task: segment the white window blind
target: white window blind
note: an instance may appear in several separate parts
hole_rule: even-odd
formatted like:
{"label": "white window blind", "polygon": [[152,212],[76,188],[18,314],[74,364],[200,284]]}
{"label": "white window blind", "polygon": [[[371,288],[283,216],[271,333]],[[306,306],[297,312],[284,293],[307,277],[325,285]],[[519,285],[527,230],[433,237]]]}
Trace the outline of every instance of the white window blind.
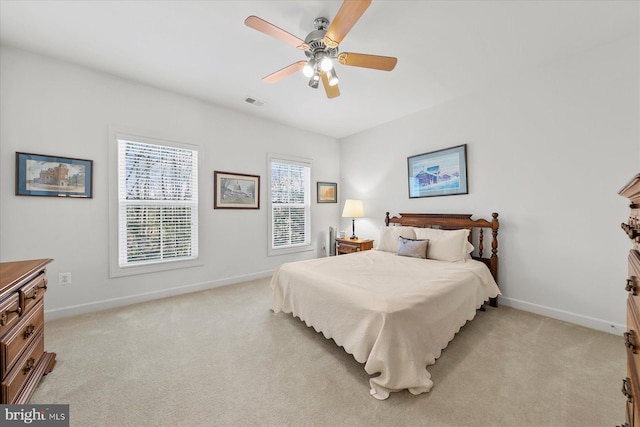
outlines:
{"label": "white window blind", "polygon": [[291,248],[310,245],[310,165],[296,162],[290,162],[280,159],[271,159],[271,249],[278,249]]}
{"label": "white window blind", "polygon": [[120,267],[196,259],[198,254],[198,152],[194,150],[175,146],[146,143],[118,138],[118,255]]}

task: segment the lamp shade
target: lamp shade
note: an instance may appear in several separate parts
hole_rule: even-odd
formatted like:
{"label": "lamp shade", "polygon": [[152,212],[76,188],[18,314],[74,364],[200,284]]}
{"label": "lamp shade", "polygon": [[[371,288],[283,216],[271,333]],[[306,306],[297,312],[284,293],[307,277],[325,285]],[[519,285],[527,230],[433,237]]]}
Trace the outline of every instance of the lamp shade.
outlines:
{"label": "lamp shade", "polygon": [[361,200],[357,200],[347,199],[344,206],[342,217],[356,218],[360,218],[365,216],[363,206]]}

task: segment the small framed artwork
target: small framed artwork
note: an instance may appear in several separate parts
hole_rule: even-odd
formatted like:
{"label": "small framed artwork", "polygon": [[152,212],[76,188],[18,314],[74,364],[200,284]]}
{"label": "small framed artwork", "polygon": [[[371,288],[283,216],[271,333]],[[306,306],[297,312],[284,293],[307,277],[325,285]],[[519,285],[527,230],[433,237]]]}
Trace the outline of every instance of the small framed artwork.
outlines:
{"label": "small framed artwork", "polygon": [[321,182],[317,182],[317,203],[337,203],[337,183]]}
{"label": "small framed artwork", "polygon": [[214,171],[214,209],[259,209],[260,199],[260,177],[256,175],[251,175],[218,171]]}
{"label": "small framed artwork", "polygon": [[92,198],[92,187],[93,161],[82,159],[16,152],[16,195],[23,196],[38,196],[84,198]]}
{"label": "small framed artwork", "polygon": [[467,165],[466,144],[449,148],[408,157],[408,178],[409,198],[414,198],[438,196],[468,194]]}

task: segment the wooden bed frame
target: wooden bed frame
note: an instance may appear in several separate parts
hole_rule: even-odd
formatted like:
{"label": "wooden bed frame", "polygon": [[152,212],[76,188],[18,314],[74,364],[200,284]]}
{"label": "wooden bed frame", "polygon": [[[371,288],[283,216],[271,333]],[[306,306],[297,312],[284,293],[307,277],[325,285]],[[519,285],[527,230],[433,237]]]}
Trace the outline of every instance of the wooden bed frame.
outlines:
{"label": "wooden bed frame", "polygon": [[[469,229],[469,241],[475,248],[472,258],[486,264],[495,280],[498,284],[498,238],[497,240],[499,226],[498,213],[492,213],[492,220],[490,221],[483,219],[471,220],[471,214],[432,214],[400,213],[398,218],[395,216],[390,219],[389,212],[386,212],[385,222],[386,226],[394,225],[427,228],[434,228],[446,230]],[[488,258],[484,256],[484,229],[491,229],[492,236],[491,247],[491,254]],[[489,304],[494,307],[498,307],[497,297],[495,298],[490,298]]]}

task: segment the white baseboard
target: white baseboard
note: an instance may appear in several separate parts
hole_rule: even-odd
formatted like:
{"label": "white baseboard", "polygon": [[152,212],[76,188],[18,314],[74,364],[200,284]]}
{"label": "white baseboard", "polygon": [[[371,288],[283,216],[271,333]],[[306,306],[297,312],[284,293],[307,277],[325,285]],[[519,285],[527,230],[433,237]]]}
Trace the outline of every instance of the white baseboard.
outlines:
{"label": "white baseboard", "polygon": [[154,291],[144,293],[81,304],[49,310],[45,310],[45,320],[48,321],[66,317],[118,307],[173,296],[205,290],[229,285],[272,276],[274,270],[261,272],[198,283]]}
{"label": "white baseboard", "polygon": [[590,317],[549,307],[527,302],[511,298],[500,296],[498,300],[499,305],[501,304],[510,307],[556,319],[586,327],[617,335],[621,335],[627,330],[624,324],[613,323],[600,319]]}

